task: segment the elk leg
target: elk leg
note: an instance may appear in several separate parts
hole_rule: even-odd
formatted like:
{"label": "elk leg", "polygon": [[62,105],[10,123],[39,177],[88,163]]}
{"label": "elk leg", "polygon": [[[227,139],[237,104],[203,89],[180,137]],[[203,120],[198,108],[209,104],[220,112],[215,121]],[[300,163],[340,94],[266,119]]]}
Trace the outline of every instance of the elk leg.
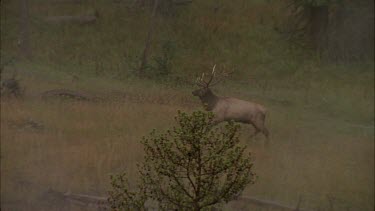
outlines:
{"label": "elk leg", "polygon": [[250,123],[254,126],[254,127],[256,130],[254,134],[254,137],[258,132],[262,132],[266,138],[268,143],[269,137],[269,132],[265,126],[264,125],[264,116],[261,116],[260,119],[256,119],[259,121],[254,121]]}
{"label": "elk leg", "polygon": [[255,123],[252,123],[252,124],[254,127],[256,131],[255,132],[251,137],[251,138],[258,134],[260,132],[261,132],[265,135],[266,139],[265,142],[265,146],[268,146],[269,144],[269,133],[265,126],[264,125],[260,126]]}
{"label": "elk leg", "polygon": [[219,119],[215,118],[212,120],[212,123],[214,126],[220,123],[221,121]]}
{"label": "elk leg", "polygon": [[260,132],[257,128],[254,133],[250,135],[250,138],[252,138],[256,136],[259,132]]}
{"label": "elk leg", "polygon": [[252,138],[256,136],[261,130],[259,129],[255,123],[251,122],[249,123],[254,127],[255,131],[254,133],[250,135],[250,138]]}
{"label": "elk leg", "polygon": [[269,132],[267,128],[265,126],[265,115],[263,114],[261,115],[259,115],[257,119],[259,121],[254,121],[255,127],[259,129],[264,135],[267,139],[268,141],[269,136]]}
{"label": "elk leg", "polygon": [[264,126],[262,132],[267,139],[269,139],[269,132],[267,128],[265,127]]}
{"label": "elk leg", "polygon": [[264,126],[262,132],[266,138],[266,141],[265,142],[267,146],[269,143],[269,132],[267,128],[265,127]]}
{"label": "elk leg", "polygon": [[213,125],[216,125],[224,121],[224,119],[217,116],[214,116],[213,120],[212,121]]}

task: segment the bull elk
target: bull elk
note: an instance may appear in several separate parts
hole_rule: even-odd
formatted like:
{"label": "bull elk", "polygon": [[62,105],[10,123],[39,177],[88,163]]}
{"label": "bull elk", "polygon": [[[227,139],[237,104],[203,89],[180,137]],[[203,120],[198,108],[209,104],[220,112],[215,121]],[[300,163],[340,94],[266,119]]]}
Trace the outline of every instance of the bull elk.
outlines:
{"label": "bull elk", "polygon": [[233,121],[247,124],[251,124],[255,129],[255,132],[250,136],[252,137],[256,135],[261,131],[267,139],[268,141],[269,133],[265,125],[266,110],[264,106],[251,102],[230,97],[224,97],[218,96],[213,93],[210,88],[223,80],[227,74],[222,74],[222,77],[215,81],[213,81],[215,77],[215,65],[213,68],[212,72],[207,81],[206,82],[204,72],[201,77],[197,79],[196,83],[200,88],[192,92],[193,95],[199,97],[206,110],[213,112],[214,116],[214,123],[217,124],[224,121]]}

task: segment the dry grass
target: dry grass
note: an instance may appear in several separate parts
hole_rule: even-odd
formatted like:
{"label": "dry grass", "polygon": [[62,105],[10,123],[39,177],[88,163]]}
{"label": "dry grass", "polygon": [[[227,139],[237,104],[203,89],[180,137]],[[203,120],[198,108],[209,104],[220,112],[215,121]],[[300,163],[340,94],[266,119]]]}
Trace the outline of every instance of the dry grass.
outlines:
{"label": "dry grass", "polygon": [[[1,136],[2,142],[2,200],[6,205],[8,201],[17,200],[25,201],[27,199],[32,201],[49,188],[61,191],[67,191],[105,195],[109,183],[109,174],[126,169],[132,178],[135,178],[135,163],[142,158],[142,148],[139,144],[140,137],[155,127],[160,128],[171,123],[171,113],[176,113],[177,108],[168,106],[161,106],[120,103],[97,104],[79,103],[74,102],[66,103],[20,102],[12,101],[10,102],[2,102]],[[44,129],[37,129],[30,127],[25,127],[23,123],[30,119],[43,125]],[[18,188],[26,188],[41,190],[37,195],[28,191],[24,192]]]}
{"label": "dry grass", "polygon": [[[126,170],[133,182],[136,178],[136,162],[142,160],[142,147],[138,142],[154,128],[162,130],[173,125],[173,118],[178,109],[186,111],[199,108],[198,103],[188,107],[183,107],[178,99],[189,98],[190,93],[186,91],[175,91],[155,85],[148,88],[134,84],[124,85],[131,93],[145,96],[145,93],[161,98],[176,96],[170,105],[162,105],[148,102],[140,103],[117,101],[99,103],[60,101],[43,102],[34,97],[34,92],[53,87],[53,83],[46,80],[40,81],[36,78],[23,79],[29,90],[26,100],[1,100],[1,191],[2,209],[7,210],[79,210],[92,209],[61,204],[44,193],[50,188],[58,191],[101,195],[105,195],[109,187],[109,174]],[[313,209],[320,207],[324,210],[329,210],[328,197],[334,197],[334,210],[372,210],[374,205],[374,145],[372,128],[358,128],[334,118],[328,119],[323,114],[302,108],[297,109],[292,106],[282,106],[268,102],[270,115],[267,123],[272,133],[271,145],[268,149],[263,147],[263,137],[259,136],[254,140],[248,140],[250,126],[244,126],[242,130],[243,143],[249,145],[255,156],[255,170],[259,177],[255,185],[248,187],[244,194],[295,205],[301,195],[303,200],[302,207]],[[91,89],[103,92],[100,83],[88,82],[92,84]],[[236,203],[234,206],[250,209],[249,205]],[[114,84],[109,87],[117,89],[122,86]],[[72,82],[61,82],[60,87]],[[103,82],[103,86],[109,85]]]}

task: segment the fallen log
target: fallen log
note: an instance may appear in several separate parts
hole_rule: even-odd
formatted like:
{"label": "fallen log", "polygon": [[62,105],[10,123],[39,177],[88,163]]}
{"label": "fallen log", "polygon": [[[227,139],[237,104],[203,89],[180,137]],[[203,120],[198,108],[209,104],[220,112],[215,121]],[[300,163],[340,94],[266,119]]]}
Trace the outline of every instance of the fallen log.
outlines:
{"label": "fallen log", "polygon": [[82,194],[73,194],[69,192],[64,193],[50,189],[49,190],[44,193],[46,194],[43,194],[43,200],[46,200],[54,205],[60,204],[61,205],[65,204],[68,202],[80,206],[89,207],[94,208],[90,210],[107,210],[109,209],[109,205],[106,198],[105,197],[101,197]]}
{"label": "fallen log", "polygon": [[46,22],[55,24],[68,23],[87,24],[95,23],[98,17],[97,15],[86,15],[70,16],[66,15],[68,16],[51,16],[46,18],[45,20]]}
{"label": "fallen log", "polygon": [[65,98],[72,99],[82,101],[97,101],[101,99],[97,97],[80,91],[76,91],[65,89],[54,89],[52,90],[51,90],[44,92],[40,95],[41,99],[45,100],[54,98],[67,99]]}
{"label": "fallen log", "polygon": [[68,4],[81,4],[85,2],[84,0],[55,0],[53,1],[52,2],[52,3],[63,4],[67,3]]}
{"label": "fallen log", "polygon": [[93,204],[99,206],[108,207],[107,197],[94,196],[82,194],[73,194],[68,192],[63,194],[63,197],[68,200],[74,202],[86,204]]}
{"label": "fallen log", "polygon": [[298,205],[296,207],[292,207],[285,205],[272,201],[254,198],[254,197],[245,196],[241,196],[236,200],[240,200],[256,206],[263,207],[269,209],[274,209],[288,211],[307,211],[307,210],[299,208],[299,202]]}
{"label": "fallen log", "polygon": [[[99,208],[109,208],[109,205],[106,197],[96,196],[81,194],[73,194],[69,192],[65,193],[57,192],[58,191],[49,190],[49,194],[53,194],[55,197],[59,197],[72,202],[80,205],[91,206],[96,206]],[[243,201],[250,204],[257,206],[262,207],[269,209],[273,209],[287,211],[306,211],[308,210],[304,209],[299,208],[300,202],[300,200],[298,203],[296,207],[292,207],[285,205],[272,201],[254,198],[254,197],[245,196],[241,196],[236,199],[238,201]],[[153,206],[149,207],[149,208],[153,209],[154,207]]]}
{"label": "fallen log", "polygon": [[185,5],[189,4],[193,2],[193,0],[173,0],[173,2],[172,0],[173,4],[178,5]]}

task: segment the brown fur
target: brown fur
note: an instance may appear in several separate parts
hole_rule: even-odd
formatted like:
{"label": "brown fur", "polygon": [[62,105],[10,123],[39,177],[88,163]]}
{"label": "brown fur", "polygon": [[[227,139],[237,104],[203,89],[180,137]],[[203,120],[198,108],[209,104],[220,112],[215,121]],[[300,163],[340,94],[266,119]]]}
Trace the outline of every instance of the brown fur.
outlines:
{"label": "brown fur", "polygon": [[214,121],[217,123],[233,120],[234,121],[253,125],[255,131],[252,135],[252,137],[256,135],[260,132],[262,132],[268,140],[269,133],[265,125],[266,110],[264,106],[251,102],[229,97],[223,97],[217,96],[207,87],[203,87],[203,88],[193,91],[192,94],[199,97],[201,101],[204,105],[206,110],[214,113],[215,117]]}

